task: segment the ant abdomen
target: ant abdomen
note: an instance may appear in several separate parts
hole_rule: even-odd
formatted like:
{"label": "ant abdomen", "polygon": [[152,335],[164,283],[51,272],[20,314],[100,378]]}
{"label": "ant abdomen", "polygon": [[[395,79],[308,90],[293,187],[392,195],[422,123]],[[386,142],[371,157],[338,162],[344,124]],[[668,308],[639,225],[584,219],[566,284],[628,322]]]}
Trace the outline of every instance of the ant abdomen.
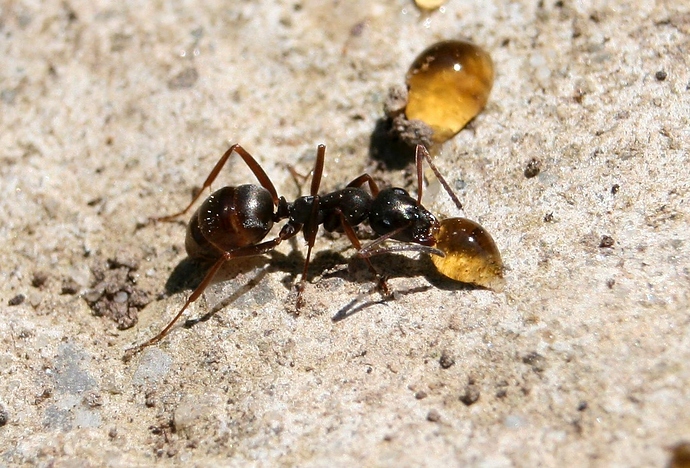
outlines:
{"label": "ant abdomen", "polygon": [[257,244],[266,236],[273,226],[273,213],[274,205],[272,197],[268,190],[260,186],[249,184],[232,187],[224,187],[211,194],[194,213],[188,225],[185,245],[187,253],[191,258],[199,258],[216,259],[225,251],[231,251],[237,248]]}

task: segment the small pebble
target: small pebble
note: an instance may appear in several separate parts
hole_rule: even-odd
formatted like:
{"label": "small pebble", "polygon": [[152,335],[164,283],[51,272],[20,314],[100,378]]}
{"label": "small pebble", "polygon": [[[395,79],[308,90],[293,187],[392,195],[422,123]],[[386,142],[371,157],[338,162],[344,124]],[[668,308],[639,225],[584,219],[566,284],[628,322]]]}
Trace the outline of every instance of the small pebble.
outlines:
{"label": "small pebble", "polygon": [[117,303],[123,303],[127,302],[129,295],[124,291],[118,291],[113,297],[113,301]]}
{"label": "small pebble", "polygon": [[9,414],[8,412],[3,405],[0,405],[0,427],[5,426],[9,420]]}
{"label": "small pebble", "polygon": [[600,242],[599,247],[602,248],[611,248],[613,247],[615,242],[613,238],[607,235],[603,235]]}
{"label": "small pebble", "polygon": [[25,301],[26,297],[24,294],[19,294],[8,300],[8,305],[11,306],[16,306],[21,304]]}
{"label": "small pebble", "polygon": [[431,422],[436,422],[440,421],[441,417],[440,413],[436,410],[433,409],[428,412],[427,416],[427,420]]}
{"label": "small pebble", "polygon": [[33,273],[32,280],[32,286],[38,288],[44,286],[48,278],[48,274],[42,271],[38,271]]}
{"label": "small pebble", "polygon": [[455,360],[454,359],[447,351],[443,351],[439,361],[440,364],[443,369],[447,369],[454,365],[455,364]]}
{"label": "small pebble", "polygon": [[542,164],[538,159],[532,158],[527,164],[524,170],[524,174],[526,178],[531,178],[535,177],[540,173]]}
{"label": "small pebble", "polygon": [[480,392],[478,387],[474,384],[471,383],[466,386],[464,393],[458,399],[467,406],[469,406],[475,403],[479,400],[480,396]]}

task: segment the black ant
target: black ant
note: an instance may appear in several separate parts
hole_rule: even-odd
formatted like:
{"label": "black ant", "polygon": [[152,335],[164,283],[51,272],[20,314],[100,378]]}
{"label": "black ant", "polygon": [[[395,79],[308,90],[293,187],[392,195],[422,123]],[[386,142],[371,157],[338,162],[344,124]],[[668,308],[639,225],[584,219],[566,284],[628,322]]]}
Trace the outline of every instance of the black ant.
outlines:
{"label": "black ant", "polygon": [[[499,252],[489,234],[480,225],[464,218],[450,218],[440,221],[422,205],[422,164],[426,161],[459,210],[463,206],[434,164],[426,148],[421,145],[416,146],[417,198],[413,198],[403,188],[393,187],[380,190],[371,176],[365,173],[351,181],[345,188],[322,195],[318,195],[325,159],[325,145],[319,145],[309,195],[299,197],[292,203],[278,196],[275,187],[258,162],[238,143],[228,149],[216,164],[198,193],[183,211],[153,221],[169,221],[187,213],[205,189],[210,187],[233,152],[240,156],[259,181],[260,185],[226,186],[214,192],[200,205],[188,223],[185,246],[189,257],[215,261],[198,287],[194,290],[178,313],[159,334],[142,344],[128,350],[129,356],[163,339],[189,305],[200,297],[225,262],[236,258],[260,255],[275,249],[280,243],[302,232],[308,246],[302,275],[296,286],[297,293],[296,306],[298,311],[302,305],[302,293],[315,240],[320,224],[329,232],[343,231],[377,279],[377,286],[384,295],[389,295],[389,289],[384,278],[377,272],[370,260],[371,256],[387,252],[413,251],[431,254],[438,271],[452,279],[485,287],[496,288],[502,279],[502,265]],[[365,221],[379,237],[362,247],[353,227]],[[275,238],[263,242],[275,222],[287,220]],[[389,239],[403,242],[389,247],[379,247],[382,242]]]}

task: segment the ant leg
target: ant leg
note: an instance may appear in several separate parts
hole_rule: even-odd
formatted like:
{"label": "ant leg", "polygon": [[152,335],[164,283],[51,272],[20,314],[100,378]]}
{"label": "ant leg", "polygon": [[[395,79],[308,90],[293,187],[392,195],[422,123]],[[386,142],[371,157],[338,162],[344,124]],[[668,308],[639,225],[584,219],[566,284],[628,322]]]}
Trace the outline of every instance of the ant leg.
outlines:
{"label": "ant leg", "polygon": [[417,145],[416,148],[416,156],[415,156],[417,168],[418,180],[418,203],[421,204],[422,190],[422,164],[424,158],[427,162],[437,178],[456,206],[460,210],[462,210],[462,204],[445,179],[434,164],[426,148],[422,145]]}
{"label": "ant leg", "polygon": [[197,300],[207,287],[215,276],[218,271],[225,263],[230,258],[227,252],[217,261],[214,264],[208,272],[200,284],[192,293],[188,298],[183,306],[171,321],[164,327],[162,331],[152,338],[142,344],[136,346],[127,350],[125,353],[125,359],[128,360],[135,354],[139,352],[145,348],[158,342],[165,337],[187,308],[191,303]]}
{"label": "ant leg", "polygon": [[296,310],[298,313],[304,304],[303,301],[302,296],[307,278],[310,258],[315,241],[319,226],[318,221],[319,204],[320,200],[318,196],[314,196],[314,199],[308,223],[304,225],[303,229],[304,235],[308,248],[302,273],[299,281],[295,286],[297,294],[296,303]]}
{"label": "ant leg", "polygon": [[298,172],[291,164],[280,164],[287,169],[296,185],[299,194],[303,193],[302,192],[302,186],[306,183],[307,179],[311,176],[311,173],[306,174],[302,174]]}
{"label": "ant leg", "polygon": [[223,167],[226,163],[233,152],[237,153],[243,160],[264,188],[268,190],[277,207],[279,199],[276,190],[272,182],[259,163],[239,144],[234,144],[223,154],[210,173],[204,182],[202,187],[186,208],[179,212],[174,214],[158,218],[153,218],[153,221],[169,221],[187,213],[190,209],[201,196],[205,189],[209,188],[216,178]]}
{"label": "ant leg", "polygon": [[377,185],[372,176],[367,173],[365,173],[356,178],[346,185],[349,187],[360,187],[366,183],[368,183],[370,191],[375,198],[379,194],[379,189]]}
{"label": "ant leg", "polygon": [[312,175],[312,181],[310,191],[310,195],[317,196],[323,172],[325,156],[325,145],[321,144],[317,148],[317,155],[315,164],[314,169]]}
{"label": "ant leg", "polygon": [[[336,209],[336,211],[340,217],[341,223],[343,230],[352,244],[358,252],[363,248],[354,230],[340,209]],[[384,296],[390,296],[390,290],[387,284],[385,277],[379,274],[378,272],[371,262],[368,256],[361,256],[366,263],[369,269],[375,276],[377,280],[377,286]]]}
{"label": "ant leg", "polygon": [[[297,171],[294,166],[288,163],[279,163],[279,166],[283,167],[288,170],[296,185],[298,189],[298,193],[302,194],[302,185],[306,183],[307,180],[311,175],[313,178],[316,168],[309,173],[305,174],[302,174]],[[325,145],[322,144],[317,147],[317,160],[315,165],[319,165],[319,157],[323,160],[325,153]]]}
{"label": "ant leg", "polygon": [[313,173],[310,194],[313,198],[313,201],[308,222],[303,227],[304,236],[307,243],[308,249],[301,277],[296,286],[297,297],[296,302],[296,310],[299,311],[303,305],[302,294],[307,277],[310,258],[315,241],[319,226],[318,219],[320,200],[318,196],[318,192],[323,172],[325,156],[325,145],[322,144],[317,147],[317,156]]}
{"label": "ant leg", "polygon": [[296,235],[299,231],[298,227],[287,223],[282,229],[277,237],[271,240],[259,244],[242,247],[228,251],[223,252],[221,256],[209,270],[199,286],[195,289],[175,316],[165,327],[162,331],[152,338],[142,344],[126,350],[124,358],[126,361],[145,348],[158,342],[166,336],[188,307],[192,303],[196,301],[210,284],[213,279],[222,266],[229,260],[236,258],[260,255],[267,252],[271,251],[283,241]]}
{"label": "ant leg", "polygon": [[421,206],[422,199],[423,193],[423,170],[422,166],[423,162],[423,158],[420,155],[420,147],[426,151],[426,148],[421,145],[417,145],[415,158],[417,177],[418,190],[417,191],[417,204]]}

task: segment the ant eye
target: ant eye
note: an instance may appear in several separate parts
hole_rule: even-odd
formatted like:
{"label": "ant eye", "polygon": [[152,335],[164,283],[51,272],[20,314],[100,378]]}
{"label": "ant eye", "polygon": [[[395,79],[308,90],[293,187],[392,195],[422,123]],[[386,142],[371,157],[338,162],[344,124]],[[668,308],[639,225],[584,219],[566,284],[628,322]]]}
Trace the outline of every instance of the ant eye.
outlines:
{"label": "ant eye", "polygon": [[485,105],[492,87],[494,78],[493,63],[489,54],[475,44],[465,41],[449,40],[432,45],[420,54],[411,65],[406,78],[409,91],[405,114],[408,120],[421,120],[433,129],[433,139],[437,144],[446,141],[462,129],[470,120],[476,116]]}
{"label": "ant eye", "polygon": [[464,218],[450,218],[441,221],[439,231],[436,237],[436,247],[445,253],[445,257],[432,255],[431,258],[439,272],[448,277],[455,280],[488,288],[497,291],[502,290],[505,282],[503,276],[503,266],[500,254],[493,240],[487,231],[475,222]]}

